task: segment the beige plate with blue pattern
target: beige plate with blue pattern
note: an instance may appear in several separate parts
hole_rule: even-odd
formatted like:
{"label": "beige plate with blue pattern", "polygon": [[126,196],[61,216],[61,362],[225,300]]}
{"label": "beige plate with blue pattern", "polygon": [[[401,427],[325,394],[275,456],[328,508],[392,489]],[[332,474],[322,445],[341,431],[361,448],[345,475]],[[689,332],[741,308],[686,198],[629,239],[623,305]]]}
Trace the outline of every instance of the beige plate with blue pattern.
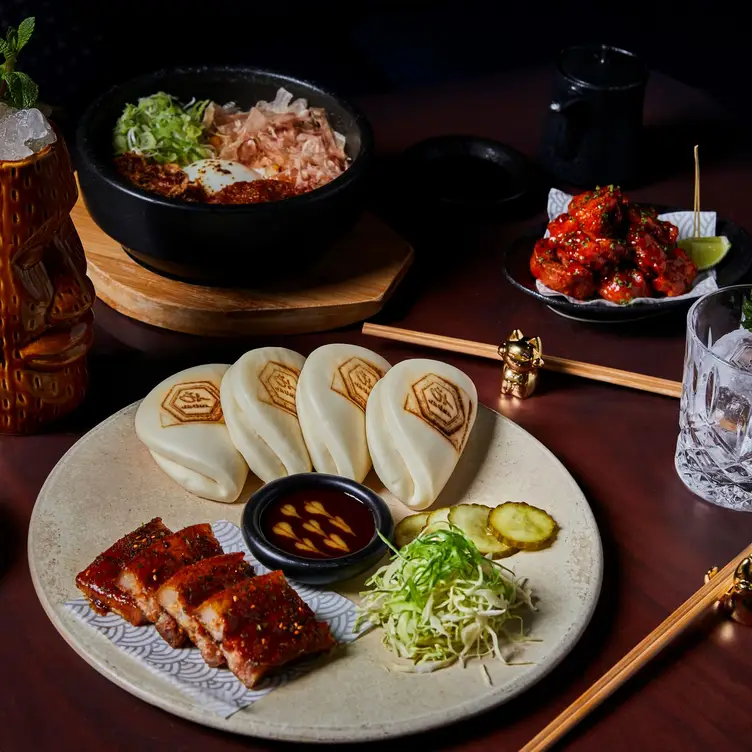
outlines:
{"label": "beige plate with blue pattern", "polygon": [[[75,575],[112,542],[157,514],[173,529],[198,522],[224,519],[239,523],[243,503],[230,505],[201,500],[187,494],[159,470],[136,437],[133,426],[136,404],[107,419],[76,443],[53,470],[38,497],[30,525],[28,547],[30,568],[37,594],[50,619],[70,645],[93,667],[129,693],[181,717],[231,732],[273,739],[315,742],[345,742],[377,740],[436,728],[498,706],[540,681],[573,648],[592,616],[601,587],[602,551],[598,529],[585,497],[569,473],[548,449],[517,425],[482,406],[465,453],[436,506],[465,502],[493,506],[506,500],[523,500],[549,511],[562,528],[553,546],[541,552],[516,554],[503,562],[528,581],[540,600],[538,611],[527,624],[538,641],[526,645],[520,657],[527,665],[506,666],[494,661],[485,661],[493,685],[489,686],[476,660],[423,676],[386,671],[390,658],[376,629],[309,672],[224,720],[195,702],[76,618],[62,604],[79,594],[74,585]],[[368,483],[388,500],[397,521],[409,511],[389,495],[372,474]],[[339,590],[352,598],[363,584],[356,581]],[[256,488],[250,482],[242,498],[247,498]]]}

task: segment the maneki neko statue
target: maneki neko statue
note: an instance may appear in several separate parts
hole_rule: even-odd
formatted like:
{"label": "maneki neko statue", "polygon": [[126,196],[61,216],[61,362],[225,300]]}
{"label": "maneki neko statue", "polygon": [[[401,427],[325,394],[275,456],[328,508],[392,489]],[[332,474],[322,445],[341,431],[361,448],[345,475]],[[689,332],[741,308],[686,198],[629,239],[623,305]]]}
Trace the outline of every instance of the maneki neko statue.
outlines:
{"label": "maneki neko statue", "polygon": [[83,401],[87,384],[86,356],[92,342],[94,289],[86,274],[86,263],[81,243],[69,214],[77,200],[77,189],[67,148],[56,128],[50,126],[38,110],[13,106],[0,100],[0,348],[0,433],[24,434],[40,430],[45,424],[70,412]]}

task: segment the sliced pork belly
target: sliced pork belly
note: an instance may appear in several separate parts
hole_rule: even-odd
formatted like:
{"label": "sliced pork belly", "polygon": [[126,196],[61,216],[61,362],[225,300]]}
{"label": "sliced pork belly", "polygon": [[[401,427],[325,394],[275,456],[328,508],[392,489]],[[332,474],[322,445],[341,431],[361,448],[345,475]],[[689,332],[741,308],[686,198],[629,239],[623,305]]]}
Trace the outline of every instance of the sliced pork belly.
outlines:
{"label": "sliced pork belly", "polygon": [[140,626],[149,622],[130,594],[123,591],[117,584],[123,568],[142,552],[164,537],[171,535],[172,531],[163,524],[161,518],[157,517],[121,538],[99,556],[85,569],[76,576],[76,584],[89,601],[94,611],[103,615],[110,611],[117,614],[135,626]]}
{"label": "sliced pork belly", "polygon": [[194,614],[221,648],[230,669],[246,687],[253,688],[267,672],[303,656],[326,651],[336,644],[326,623],[317,621],[313,612],[288,583],[280,570],[245,580],[209,598],[196,609]]}
{"label": "sliced pork belly", "polygon": [[210,597],[239,582],[254,576],[254,571],[250,564],[245,561],[243,552],[210,557],[183,568],[170,578],[157,592],[157,601],[164,611],[168,613],[187,634],[190,639],[199,649],[207,665],[215,667],[225,664],[224,657],[220,649],[199,621],[194,616],[194,609]]}
{"label": "sliced pork belly", "polygon": [[130,595],[150,622],[154,623],[161,636],[173,647],[181,647],[186,640],[186,635],[171,615],[161,609],[156,597],[157,590],[179,570],[202,559],[221,554],[222,550],[208,523],[191,526],[163,538],[139,554],[124,567],[118,579],[118,584],[121,589]]}

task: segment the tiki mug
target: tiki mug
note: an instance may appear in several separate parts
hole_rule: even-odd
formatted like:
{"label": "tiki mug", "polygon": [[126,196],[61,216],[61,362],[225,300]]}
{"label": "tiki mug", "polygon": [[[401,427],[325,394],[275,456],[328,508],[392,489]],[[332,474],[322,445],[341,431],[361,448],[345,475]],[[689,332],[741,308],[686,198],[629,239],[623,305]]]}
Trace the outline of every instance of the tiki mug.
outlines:
{"label": "tiki mug", "polygon": [[22,434],[37,431],[50,421],[69,413],[83,401],[87,385],[86,355],[92,343],[93,321],[91,309],[95,297],[93,287],[86,275],[86,263],[81,243],[70,216],[77,197],[77,189],[67,149],[58,131],[56,141],[39,152],[21,161],[0,161],[0,385],[0,433]]}

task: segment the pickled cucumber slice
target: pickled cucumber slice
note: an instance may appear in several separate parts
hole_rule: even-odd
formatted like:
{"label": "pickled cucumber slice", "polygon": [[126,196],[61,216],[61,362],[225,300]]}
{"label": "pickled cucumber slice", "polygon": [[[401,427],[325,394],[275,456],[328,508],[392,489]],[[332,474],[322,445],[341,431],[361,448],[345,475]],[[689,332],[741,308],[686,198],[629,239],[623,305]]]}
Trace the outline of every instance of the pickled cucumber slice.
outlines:
{"label": "pickled cucumber slice", "polygon": [[449,515],[450,507],[444,507],[431,512],[428,516],[424,529],[424,531],[432,531],[438,529],[448,529]]}
{"label": "pickled cucumber slice", "polygon": [[399,549],[406,545],[416,538],[424,527],[429,516],[429,513],[418,513],[403,518],[397,525],[395,529],[395,546]]}
{"label": "pickled cucumber slice", "polygon": [[476,546],[481,554],[497,557],[509,556],[517,551],[497,538],[488,530],[488,522],[491,508],[477,504],[461,504],[450,508],[448,516],[449,522],[459,528]]}
{"label": "pickled cucumber slice", "polygon": [[530,551],[542,549],[552,542],[559,527],[556,522],[546,511],[523,502],[506,502],[493,509],[489,516],[489,529],[499,540],[509,546]]}

